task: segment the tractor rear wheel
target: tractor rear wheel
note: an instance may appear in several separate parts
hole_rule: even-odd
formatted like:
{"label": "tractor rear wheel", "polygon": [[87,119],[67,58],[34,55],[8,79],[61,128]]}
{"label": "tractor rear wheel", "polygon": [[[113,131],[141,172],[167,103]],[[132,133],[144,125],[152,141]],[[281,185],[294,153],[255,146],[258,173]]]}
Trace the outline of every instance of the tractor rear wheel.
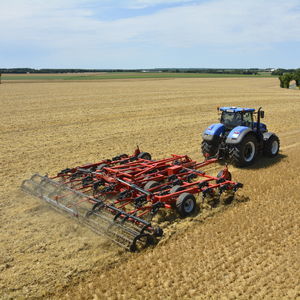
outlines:
{"label": "tractor rear wheel", "polygon": [[218,151],[218,149],[217,145],[214,144],[207,141],[203,140],[201,145],[201,149],[204,157],[211,157],[216,155]]}
{"label": "tractor rear wheel", "polygon": [[184,192],[186,193],[182,193],[177,199],[176,203],[176,207],[178,212],[181,217],[186,217],[190,215],[195,211],[196,207],[196,202],[195,198],[192,194],[188,193]]}
{"label": "tractor rear wheel", "polygon": [[231,155],[231,159],[233,164],[238,167],[245,167],[251,165],[255,160],[257,154],[257,150],[258,146],[255,136],[251,135],[246,135],[242,141],[238,144],[233,146],[233,150]]}
{"label": "tractor rear wheel", "polygon": [[266,156],[270,157],[274,157],[278,154],[279,150],[280,144],[279,138],[275,135],[272,135],[265,143],[263,153]]}

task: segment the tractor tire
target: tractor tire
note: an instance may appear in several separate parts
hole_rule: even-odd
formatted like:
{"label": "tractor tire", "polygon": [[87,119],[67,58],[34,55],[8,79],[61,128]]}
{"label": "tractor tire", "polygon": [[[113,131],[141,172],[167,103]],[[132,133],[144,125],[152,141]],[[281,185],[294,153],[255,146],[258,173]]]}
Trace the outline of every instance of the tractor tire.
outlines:
{"label": "tractor tire", "polygon": [[202,141],[201,148],[202,153],[204,157],[211,157],[216,155],[218,151],[218,149],[217,145],[214,144],[207,141]]}
{"label": "tractor tire", "polygon": [[273,135],[265,142],[264,147],[263,154],[266,156],[270,157],[274,157],[278,155],[280,146],[280,142],[279,138],[275,135]]}
{"label": "tractor tire", "polygon": [[189,216],[193,214],[196,208],[196,202],[195,198],[192,194],[188,193],[182,193],[177,199],[176,203],[176,207],[178,212],[181,217],[185,217]]}
{"label": "tractor tire", "polygon": [[159,185],[160,184],[156,181],[150,181],[146,183],[144,187],[144,190],[147,191],[148,191],[153,188]]}
{"label": "tractor tire", "polygon": [[151,160],[151,155],[147,152],[142,152],[136,157],[147,160]]}
{"label": "tractor tire", "polygon": [[244,167],[249,166],[254,163],[257,154],[258,146],[257,140],[256,137],[251,134],[250,135],[246,135],[242,141],[238,144],[233,146],[233,150],[231,154],[231,161],[235,166],[240,167]]}

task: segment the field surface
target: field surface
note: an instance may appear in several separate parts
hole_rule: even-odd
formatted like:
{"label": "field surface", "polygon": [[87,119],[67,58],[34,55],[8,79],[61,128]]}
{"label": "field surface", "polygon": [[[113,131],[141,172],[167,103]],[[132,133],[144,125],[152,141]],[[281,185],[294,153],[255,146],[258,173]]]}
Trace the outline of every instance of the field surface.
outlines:
{"label": "field surface", "polygon": [[[173,79],[117,80],[71,82],[9,83],[0,85],[1,125],[0,172],[1,176],[0,187],[1,196],[0,211],[0,299],[52,297],[56,299],[186,299],[190,298],[223,299],[300,299],[299,227],[300,161],[299,155],[300,145],[300,94],[298,90],[279,89],[278,78],[175,78]],[[154,248],[137,254],[126,253],[73,220],[51,209],[47,205],[20,192],[19,188],[21,181],[36,172],[54,174],[64,168],[88,162],[94,162],[123,152],[131,154],[136,144],[156,158],[162,158],[172,153],[186,154],[197,160],[202,160],[199,150],[202,132],[209,124],[217,121],[216,106],[228,106],[263,107],[265,111],[265,122],[270,130],[278,133],[281,140],[281,151],[279,156],[273,160],[262,158],[253,167],[246,169],[230,168],[234,179],[244,183],[244,187],[238,194],[237,201],[228,206],[221,206],[212,210],[208,208],[195,217],[174,222],[166,232],[164,240]]]}
{"label": "field surface", "polygon": [[5,82],[12,82],[29,81],[33,82],[38,81],[38,82],[45,81],[78,81],[101,80],[124,79],[138,79],[161,78],[223,78],[232,77],[230,78],[249,77],[270,77],[271,73],[266,72],[262,72],[256,75],[230,74],[224,74],[202,73],[176,73],[142,72],[111,72],[107,73],[103,72],[101,73],[81,73],[49,74],[3,74],[1,79]]}

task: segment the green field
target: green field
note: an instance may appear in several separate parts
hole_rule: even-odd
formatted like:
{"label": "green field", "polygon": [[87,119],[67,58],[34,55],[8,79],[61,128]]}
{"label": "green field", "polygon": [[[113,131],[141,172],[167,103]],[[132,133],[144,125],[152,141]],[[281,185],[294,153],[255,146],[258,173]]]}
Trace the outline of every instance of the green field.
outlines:
{"label": "green field", "polygon": [[269,73],[261,73],[257,75],[226,74],[199,73],[127,73],[118,72],[114,73],[107,73],[95,74],[91,73],[87,74],[78,73],[72,74],[13,74],[2,74],[2,80],[8,80],[12,81],[23,80],[61,80],[67,81],[76,80],[93,80],[116,79],[132,79],[155,78],[205,78],[242,77],[252,77],[256,78],[269,77],[272,75]]}

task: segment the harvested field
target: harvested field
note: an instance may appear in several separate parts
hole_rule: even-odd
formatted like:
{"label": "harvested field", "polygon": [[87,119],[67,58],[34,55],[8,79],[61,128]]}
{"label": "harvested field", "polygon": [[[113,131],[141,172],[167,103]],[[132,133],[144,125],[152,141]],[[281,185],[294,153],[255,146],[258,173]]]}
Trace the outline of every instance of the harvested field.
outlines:
{"label": "harvested field", "polygon": [[[277,78],[189,78],[177,79],[128,80],[113,80],[86,82],[53,82],[0,84],[0,98],[1,112],[0,189],[2,197],[0,204],[0,298],[48,297],[73,299],[80,298],[102,299],[107,298],[162,299],[187,298],[260,298],[295,299],[300,296],[299,221],[300,123],[299,119],[300,95],[298,90],[280,89]],[[240,201],[228,206],[221,206],[213,211],[208,209],[196,217],[175,222],[166,234],[166,238],[156,247],[138,254],[126,253],[73,220],[51,209],[47,205],[20,192],[19,187],[21,181],[36,172],[54,174],[63,168],[88,162],[92,162],[121,153],[131,153],[137,144],[158,159],[173,153],[190,155],[194,159],[201,160],[199,149],[202,131],[217,119],[216,106],[227,105],[255,107],[263,106],[266,116],[263,122],[281,138],[281,153],[275,160],[262,158],[253,167],[246,169],[231,168],[234,179],[244,183],[244,188],[238,192]]]}

